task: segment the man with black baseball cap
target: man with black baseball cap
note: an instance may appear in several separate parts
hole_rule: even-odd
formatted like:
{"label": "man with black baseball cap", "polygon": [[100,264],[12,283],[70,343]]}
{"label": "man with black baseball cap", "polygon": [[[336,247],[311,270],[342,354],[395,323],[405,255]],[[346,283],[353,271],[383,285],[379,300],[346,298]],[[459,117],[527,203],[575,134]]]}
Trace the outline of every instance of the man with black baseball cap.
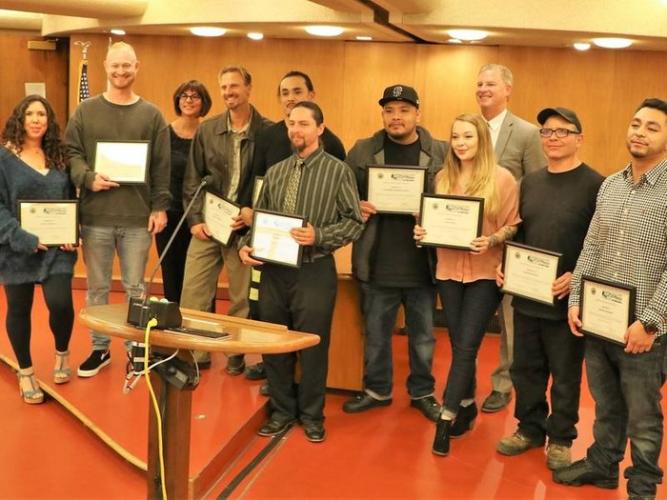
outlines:
{"label": "man with black baseball cap", "polygon": [[[353,274],[361,282],[362,304],[365,327],[364,392],[344,404],[343,410],[348,413],[355,413],[392,404],[392,365],[391,334],[396,322],[398,309],[401,304],[405,307],[408,334],[410,373],[407,380],[407,387],[412,405],[434,422],[439,417],[440,407],[434,397],[434,378],[432,374],[432,359],[435,340],[433,334],[433,314],[435,297],[433,255],[425,248],[417,248],[413,239],[414,216],[410,215],[378,214],[372,203],[361,201],[361,209],[366,225],[361,238],[354,243],[352,256]],[[355,172],[361,200],[367,199],[368,165],[419,165],[427,167],[428,185],[430,190],[436,173],[443,165],[447,144],[434,139],[427,130],[418,125],[420,117],[418,95],[415,89],[407,85],[397,84],[386,88],[380,101],[384,128],[369,138],[359,140],[349,153],[346,161]]]}
{"label": "man with black baseball cap", "polygon": [[[517,432],[500,440],[496,450],[503,455],[516,455],[536,447],[542,447],[548,437],[547,466],[553,470],[568,466],[571,462],[570,447],[576,436],[584,345],[582,339],[571,335],[567,320],[567,304],[571,277],[595,209],[596,195],[604,178],[580,160],[578,155],[583,139],[581,123],[574,111],[560,107],[542,109],[537,117],[543,150],[547,160],[547,168],[529,174],[522,180],[520,198],[520,215],[523,222],[515,239],[519,242],[536,248],[562,254],[556,279],[551,287],[555,305],[548,305],[524,298],[514,297],[512,303],[514,311],[514,342],[513,363],[510,370],[511,378],[516,391],[515,416],[519,422]],[[546,391],[550,375],[552,379],[550,412],[546,396]],[[498,285],[502,286],[504,277],[499,267],[497,278]]]}

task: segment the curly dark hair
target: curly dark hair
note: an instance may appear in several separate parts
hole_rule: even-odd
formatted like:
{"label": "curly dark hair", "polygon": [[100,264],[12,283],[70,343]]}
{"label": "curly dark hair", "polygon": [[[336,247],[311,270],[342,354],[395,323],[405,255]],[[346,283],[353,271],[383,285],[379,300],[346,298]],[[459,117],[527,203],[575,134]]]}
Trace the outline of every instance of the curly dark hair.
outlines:
{"label": "curly dark hair", "polygon": [[27,108],[34,102],[41,102],[46,110],[47,114],[47,129],[45,134],[42,139],[42,148],[45,154],[47,168],[55,168],[59,170],[64,170],[66,166],[65,148],[60,135],[60,128],[56,120],[55,114],[52,107],[46,99],[38,95],[29,95],[18,103],[7,120],[1,135],[3,144],[9,143],[14,147],[17,154],[23,150],[26,135],[25,126],[25,116]]}

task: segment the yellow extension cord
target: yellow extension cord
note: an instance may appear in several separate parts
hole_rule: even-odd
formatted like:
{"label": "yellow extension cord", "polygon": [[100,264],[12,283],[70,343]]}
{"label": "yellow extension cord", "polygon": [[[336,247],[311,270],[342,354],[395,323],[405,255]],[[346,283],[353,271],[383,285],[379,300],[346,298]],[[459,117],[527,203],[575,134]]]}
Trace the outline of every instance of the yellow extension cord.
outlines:
{"label": "yellow extension cord", "polygon": [[148,365],[149,359],[149,336],[151,328],[157,325],[157,320],[153,317],[147,324],[145,331],[145,337],[144,342],[145,346],[144,359],[144,368],[143,372],[153,405],[157,421],[159,459],[162,496],[163,500],[167,500],[165,476],[164,463],[162,424],[162,420],[159,405],[150,380]]}

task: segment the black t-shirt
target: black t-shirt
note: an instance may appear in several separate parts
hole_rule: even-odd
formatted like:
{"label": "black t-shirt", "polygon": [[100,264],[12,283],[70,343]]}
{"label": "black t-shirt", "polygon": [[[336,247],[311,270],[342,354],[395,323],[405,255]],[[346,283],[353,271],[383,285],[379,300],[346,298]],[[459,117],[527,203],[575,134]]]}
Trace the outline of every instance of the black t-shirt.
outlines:
{"label": "black t-shirt", "polygon": [[[520,214],[522,221],[516,240],[521,243],[562,254],[558,276],[574,270],[591,220],[595,210],[597,194],[604,177],[582,162],[576,169],[561,173],[551,173],[545,168],[527,175],[522,181],[520,195]],[[545,319],[564,319],[567,315],[568,297],[556,301],[555,306],[550,306],[525,299],[514,297],[513,306],[522,314]]]}
{"label": "black t-shirt", "polygon": [[[372,266],[372,272],[371,279],[373,283],[381,286],[402,287],[412,287],[421,286],[431,283],[431,278],[428,263],[426,249],[417,247],[413,238],[413,230],[415,223],[415,218],[411,215],[380,214],[373,217],[379,217],[378,224],[378,233]],[[384,147],[385,165],[419,165],[421,147],[419,139],[410,145],[398,144],[385,136]]]}
{"label": "black t-shirt", "polygon": [[174,128],[169,126],[171,146],[171,168],[170,191],[173,197],[169,211],[174,212],[184,212],[183,201],[183,181],[191,145],[192,139],[182,138],[175,133]]}

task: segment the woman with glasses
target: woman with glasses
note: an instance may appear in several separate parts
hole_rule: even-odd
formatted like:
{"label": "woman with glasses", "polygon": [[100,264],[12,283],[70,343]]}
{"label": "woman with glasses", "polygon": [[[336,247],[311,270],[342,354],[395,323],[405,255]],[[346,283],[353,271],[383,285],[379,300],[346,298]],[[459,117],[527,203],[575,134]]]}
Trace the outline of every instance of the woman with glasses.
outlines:
{"label": "woman with glasses", "polygon": [[[171,207],[167,212],[168,218],[167,225],[164,230],[156,235],[156,245],[160,256],[184,213],[182,197],[183,185],[183,180],[192,141],[201,120],[209,111],[212,103],[209,93],[204,85],[200,81],[192,80],[178,86],[173,96],[173,104],[177,118],[170,125],[171,151],[171,178],[170,189],[173,199]],[[187,251],[191,236],[187,223],[181,227],[161,265],[164,293],[167,300],[179,302],[183,285],[184,271]]]}
{"label": "woman with glasses", "polygon": [[[502,257],[502,243],[516,233],[519,222],[517,184],[510,172],[497,165],[487,124],[480,115],[464,114],[456,118],[451,128],[450,145],[444,167],[435,178],[435,193],[484,198],[482,235],[472,240],[468,250],[438,248],[436,274],[438,291],[444,304],[452,352],[452,359],[445,389],[441,414],[437,424],[432,453],[443,456],[449,454],[449,437],[460,437],[471,428],[477,415],[475,392],[476,358],[488,323],[500,303],[501,295],[495,283],[495,271]],[[414,230],[415,240],[420,241],[427,232],[417,224]]]}
{"label": "woman with glasses", "polygon": [[55,365],[53,375],[54,383],[61,384],[70,381],[69,346],[74,318],[71,285],[74,264],[77,256],[73,245],[47,247],[37,235],[24,229],[19,221],[18,206],[20,200],[63,200],[75,197],[66,166],[65,152],[53,109],[45,99],[37,95],[30,95],[19,102],[8,119],[1,134],[0,151],[0,284],[4,286],[7,302],[6,327],[19,367],[18,373],[20,394],[26,404],[38,404],[43,402],[44,394],[36,380],[30,352],[31,318],[35,284],[40,284],[49,313],[49,325],[55,340]]}

